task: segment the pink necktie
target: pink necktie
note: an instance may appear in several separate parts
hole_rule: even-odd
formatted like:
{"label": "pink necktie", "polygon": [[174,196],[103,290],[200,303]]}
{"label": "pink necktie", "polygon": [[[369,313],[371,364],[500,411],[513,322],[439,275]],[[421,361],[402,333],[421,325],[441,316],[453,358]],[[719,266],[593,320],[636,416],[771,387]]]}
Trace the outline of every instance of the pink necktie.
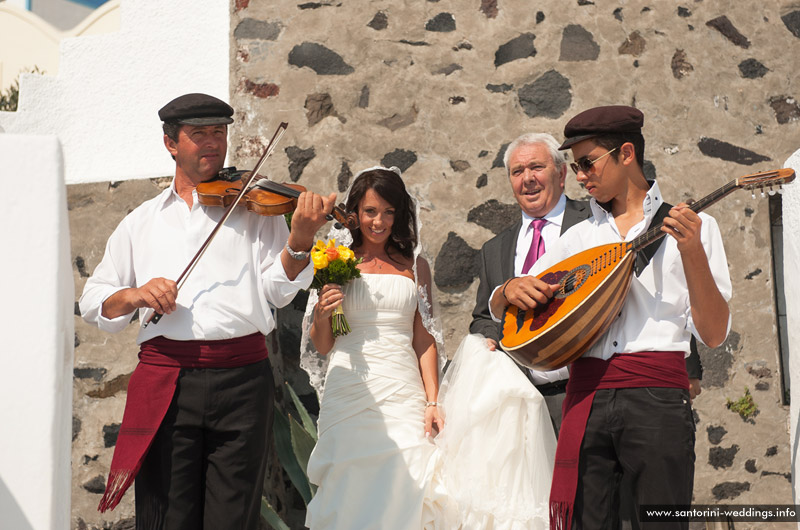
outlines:
{"label": "pink necktie", "polygon": [[522,270],[522,274],[527,274],[532,266],[545,252],[545,245],[541,233],[542,228],[547,222],[546,220],[537,218],[532,221],[530,226],[533,227],[534,232],[531,245],[528,253],[525,259]]}

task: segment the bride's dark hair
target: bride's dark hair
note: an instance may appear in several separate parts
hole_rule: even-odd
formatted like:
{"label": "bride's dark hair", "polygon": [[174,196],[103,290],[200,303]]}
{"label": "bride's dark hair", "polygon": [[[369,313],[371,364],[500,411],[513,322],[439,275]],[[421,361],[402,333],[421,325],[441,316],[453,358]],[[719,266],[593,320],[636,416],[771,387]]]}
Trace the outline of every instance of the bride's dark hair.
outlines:
{"label": "bride's dark hair", "polygon": [[[417,243],[416,216],[414,203],[407,191],[402,178],[394,171],[383,169],[373,169],[360,174],[353,183],[346,204],[346,210],[357,213],[359,205],[367,190],[372,189],[384,200],[390,203],[395,210],[395,216],[390,235],[384,248],[391,259],[393,249],[406,258],[411,259]],[[364,240],[360,229],[351,230],[353,241],[353,248],[359,247]]]}

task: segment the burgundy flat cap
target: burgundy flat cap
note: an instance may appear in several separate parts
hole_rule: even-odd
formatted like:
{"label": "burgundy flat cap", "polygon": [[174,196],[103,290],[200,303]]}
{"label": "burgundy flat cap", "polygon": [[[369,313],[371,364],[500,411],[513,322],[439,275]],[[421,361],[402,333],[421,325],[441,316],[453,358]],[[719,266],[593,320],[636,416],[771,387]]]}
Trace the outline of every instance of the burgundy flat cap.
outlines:
{"label": "burgundy flat cap", "polygon": [[635,108],[627,106],[603,106],[589,109],[574,116],[566,125],[564,131],[565,141],[558,149],[564,150],[579,142],[602,134],[619,133],[640,133],[644,119],[642,112]]}

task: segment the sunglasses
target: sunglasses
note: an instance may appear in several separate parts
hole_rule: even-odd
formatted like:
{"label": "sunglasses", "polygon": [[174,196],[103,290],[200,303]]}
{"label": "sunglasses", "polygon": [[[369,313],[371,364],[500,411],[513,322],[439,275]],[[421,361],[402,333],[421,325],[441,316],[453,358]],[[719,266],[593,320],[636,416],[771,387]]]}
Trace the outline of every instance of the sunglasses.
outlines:
{"label": "sunglasses", "polygon": [[603,158],[607,156],[618,149],[618,146],[609,151],[593,160],[589,160],[585,157],[583,157],[570,164],[571,169],[575,172],[576,176],[580,170],[587,174],[594,164]]}

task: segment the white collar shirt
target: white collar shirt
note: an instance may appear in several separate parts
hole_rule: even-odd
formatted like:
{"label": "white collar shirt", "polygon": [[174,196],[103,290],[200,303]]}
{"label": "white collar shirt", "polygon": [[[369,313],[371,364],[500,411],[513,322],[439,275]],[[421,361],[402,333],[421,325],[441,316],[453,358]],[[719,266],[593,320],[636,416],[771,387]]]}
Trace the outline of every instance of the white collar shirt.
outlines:
{"label": "white collar shirt", "polygon": [[[313,277],[313,267],[310,263],[292,282],[285,273],[280,256],[288,237],[288,228],[283,216],[267,217],[258,215],[237,207],[220,230],[179,291],[176,310],[156,323],[140,328],[137,340],[139,344],[157,336],[175,340],[224,340],[259,332],[265,335],[274,329],[275,321],[270,306],[283,307],[293,299],[299,289],[308,288]],[[138,287],[157,277],[177,280],[224,214],[225,208],[200,206],[195,189],[192,209],[175,193],[174,183],[155,198],[145,202],[125,217],[109,238],[102,260],[86,283],[79,304],[85,320],[108,332],[119,332],[127,326],[133,313],[109,320],[101,315],[103,302],[116,292],[129,287]],[[140,313],[140,323],[146,321],[152,309]]]}
{"label": "white collar shirt", "polygon": [[[702,341],[693,324],[687,284],[680,255],[674,238],[666,235],[658,250],[640,276],[633,275],[630,290],[619,316],[608,330],[583,356],[607,360],[616,353],[626,353],[656,351],[682,351],[688,357],[690,338],[692,334]],[[629,230],[624,239],[620,234],[612,214],[601,207],[593,198],[590,202],[593,217],[573,226],[553,244],[531,269],[530,274],[537,275],[568,257],[595,246],[632,240],[646,231],[663,201],[657,182],[653,182],[643,202],[643,219]],[[731,298],[732,290],[725,252],[719,228],[714,218],[702,212],[701,240],[707,256],[712,275],[721,294],[726,301]],[[728,315],[728,331],[731,321]]]}

